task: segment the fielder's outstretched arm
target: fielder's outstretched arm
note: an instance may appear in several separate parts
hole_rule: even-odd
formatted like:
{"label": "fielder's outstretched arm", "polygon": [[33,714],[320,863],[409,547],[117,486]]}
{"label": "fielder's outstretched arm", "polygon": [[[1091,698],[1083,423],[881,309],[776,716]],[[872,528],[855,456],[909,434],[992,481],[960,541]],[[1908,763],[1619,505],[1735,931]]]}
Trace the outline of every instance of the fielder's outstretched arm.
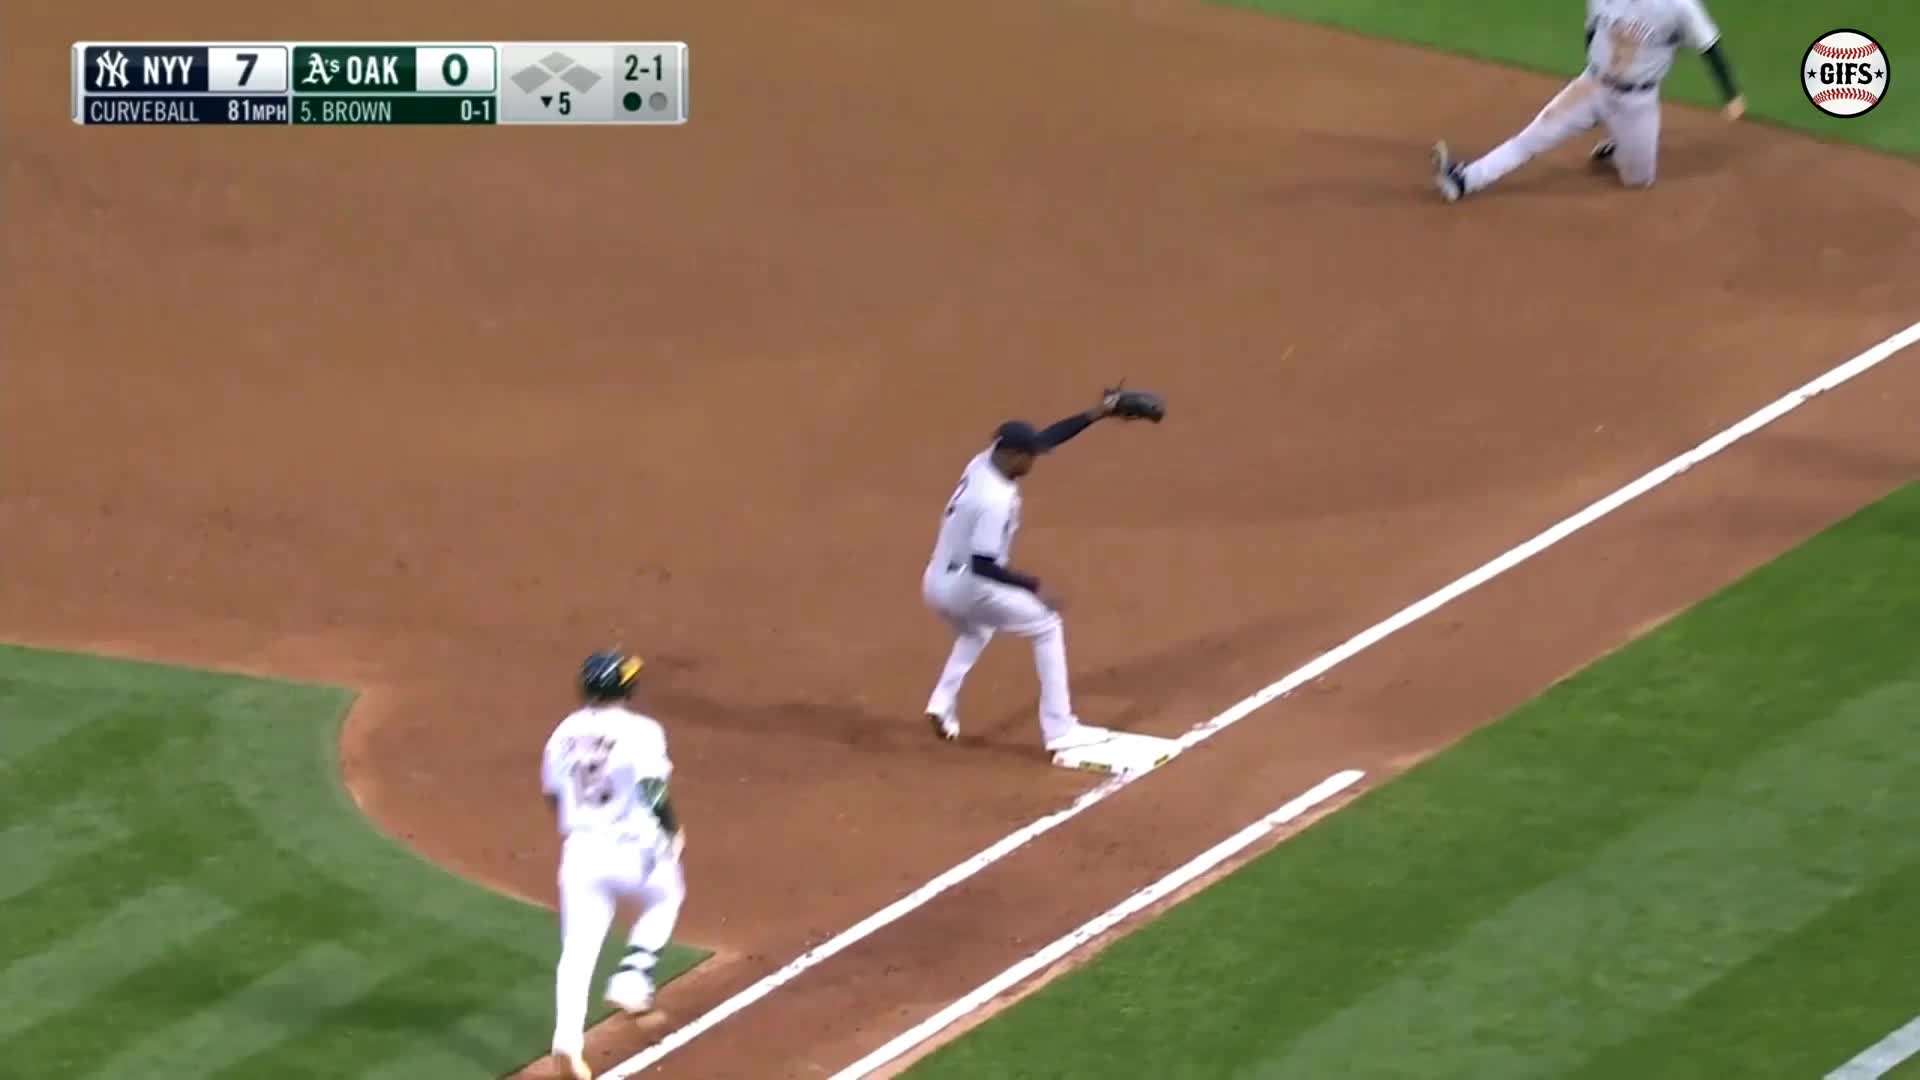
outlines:
{"label": "fielder's outstretched arm", "polygon": [[[1060,419],[1037,432],[1039,447],[1042,452],[1051,451],[1075,437],[1097,421],[1110,414],[1107,405],[1104,403]],[[1040,590],[1040,582],[1036,577],[1018,572],[999,564],[994,555],[975,553],[970,560],[970,570],[982,578],[1036,593]]]}
{"label": "fielder's outstretched arm", "polygon": [[[1036,433],[1040,452],[1051,451],[1075,437],[1097,421],[1115,414],[1116,407],[1128,408],[1133,404],[1123,401],[1128,395],[1109,390],[1099,404],[1059,420]],[[970,559],[970,570],[982,578],[1036,593],[1040,591],[1040,579],[1000,565],[995,555],[976,552]],[[989,534],[1001,529],[1004,523],[984,522]],[[1150,398],[1149,405],[1158,409],[1157,395],[1136,394],[1133,396]],[[983,538],[976,547],[991,547]],[[1127,415],[1146,415],[1139,412],[1131,412]]]}
{"label": "fielder's outstretched arm", "polygon": [[1085,430],[1092,424],[1108,414],[1102,406],[1096,406],[1057,421],[1038,432],[1040,444],[1043,451],[1050,451],[1070,440]]}

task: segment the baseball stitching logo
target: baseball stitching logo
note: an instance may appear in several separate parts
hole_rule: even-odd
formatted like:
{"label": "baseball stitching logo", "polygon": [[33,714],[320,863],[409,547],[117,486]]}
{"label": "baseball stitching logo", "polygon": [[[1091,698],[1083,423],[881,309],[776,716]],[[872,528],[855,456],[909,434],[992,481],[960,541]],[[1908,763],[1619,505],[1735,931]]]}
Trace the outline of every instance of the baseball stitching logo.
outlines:
{"label": "baseball stitching logo", "polygon": [[1840,29],[1826,33],[1812,44],[1803,60],[1803,85],[1810,102],[1823,113],[1840,118],[1854,118],[1870,112],[1886,95],[1890,79],[1890,61],[1877,39],[1857,30]]}

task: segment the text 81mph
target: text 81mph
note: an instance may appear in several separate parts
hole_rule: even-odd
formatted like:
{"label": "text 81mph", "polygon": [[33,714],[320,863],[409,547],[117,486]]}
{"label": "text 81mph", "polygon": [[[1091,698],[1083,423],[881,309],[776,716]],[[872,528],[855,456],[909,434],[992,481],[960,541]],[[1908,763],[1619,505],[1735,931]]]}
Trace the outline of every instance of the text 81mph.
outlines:
{"label": "text 81mph", "polygon": [[229,122],[244,123],[289,123],[290,106],[285,100],[251,101],[244,99],[230,99],[227,108]]}

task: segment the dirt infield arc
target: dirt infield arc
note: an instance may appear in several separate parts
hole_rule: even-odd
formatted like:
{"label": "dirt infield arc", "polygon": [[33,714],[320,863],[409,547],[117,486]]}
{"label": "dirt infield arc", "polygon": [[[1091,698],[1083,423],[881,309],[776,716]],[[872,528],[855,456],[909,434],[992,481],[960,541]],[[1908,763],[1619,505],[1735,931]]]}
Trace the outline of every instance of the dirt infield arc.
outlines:
{"label": "dirt infield arc", "polygon": [[[370,816],[420,851],[498,888],[550,901],[552,848],[531,768],[581,650],[614,639],[650,656],[648,702],[671,726],[692,842],[686,936],[722,953],[668,996],[662,1027],[702,1009],[1091,782],[1048,767],[1034,748],[1029,660],[1010,644],[991,650],[968,694],[961,746],[928,740],[917,712],[945,643],[917,602],[917,573],[952,475],[996,420],[1070,412],[1120,374],[1169,394],[1168,424],[1095,429],[1031,478],[1021,558],[1060,579],[1081,711],[1094,721],[1170,734],[1912,319],[1920,258],[1906,242],[1920,194],[1902,163],[1674,110],[1661,186],[1629,198],[1569,161],[1543,163],[1489,199],[1443,208],[1423,186],[1426,141],[1489,141],[1551,92],[1551,81],[1188,3],[986,2],[961,9],[750,3],[650,15],[647,36],[692,42],[692,124],[679,130],[86,130],[65,122],[65,47],[76,39],[264,37],[411,40],[552,38],[551,20],[501,3],[272,15],[223,1],[183,10],[10,8],[5,126],[4,488],[0,637],[346,682],[366,691],[345,735],[349,782]],[[1911,473],[1909,368],[1892,365],[1695,478],[1144,782],[670,1058],[662,1075],[759,1077],[827,1072],[1337,767],[1387,774]],[[569,18],[573,38],[631,38],[635,20],[611,7]],[[601,1060],[638,1047],[650,1030],[600,1033]]]}

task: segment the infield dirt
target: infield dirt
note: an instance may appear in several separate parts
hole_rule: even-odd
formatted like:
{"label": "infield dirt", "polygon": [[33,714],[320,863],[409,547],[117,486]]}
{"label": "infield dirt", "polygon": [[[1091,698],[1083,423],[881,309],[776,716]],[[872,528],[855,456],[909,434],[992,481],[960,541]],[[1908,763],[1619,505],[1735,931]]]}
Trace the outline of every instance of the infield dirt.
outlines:
{"label": "infield dirt", "polygon": [[[1919,188],[1910,164],[1670,107],[1660,186],[1625,194],[1565,152],[1454,208],[1428,190],[1424,151],[1440,135],[1473,150],[1507,134],[1553,92],[1552,80],[1191,3],[994,0],[963,6],[744,3],[635,16],[618,5],[572,14],[566,36],[690,41],[692,122],[682,129],[81,129],[67,122],[67,46],[78,39],[535,40],[557,36],[546,14],[496,1],[268,13],[223,0],[186,7],[10,6],[4,123],[6,488],[0,494],[0,638],[346,683],[365,692],[345,731],[347,782],[373,819],[422,853],[497,888],[550,903],[555,844],[536,795],[535,760],[584,650],[615,641],[649,657],[644,703],[670,726],[693,886],[681,936],[721,953],[667,993],[654,1027],[598,1033],[598,1060],[620,1057],[1094,782],[1049,766],[1037,745],[1030,660],[1019,642],[996,644],[968,688],[960,745],[930,740],[919,711],[947,641],[918,601],[918,573],[957,470],[1001,418],[1055,419],[1121,376],[1169,396],[1167,424],[1097,427],[1035,470],[1018,559],[1063,587],[1079,709],[1091,722],[1172,735],[1908,323],[1920,312]],[[1359,766],[1379,780],[1915,473],[1912,363],[1895,362],[1241,725],[836,959],[667,1060],[661,1076],[761,1077],[826,1073],[1335,770]]]}

